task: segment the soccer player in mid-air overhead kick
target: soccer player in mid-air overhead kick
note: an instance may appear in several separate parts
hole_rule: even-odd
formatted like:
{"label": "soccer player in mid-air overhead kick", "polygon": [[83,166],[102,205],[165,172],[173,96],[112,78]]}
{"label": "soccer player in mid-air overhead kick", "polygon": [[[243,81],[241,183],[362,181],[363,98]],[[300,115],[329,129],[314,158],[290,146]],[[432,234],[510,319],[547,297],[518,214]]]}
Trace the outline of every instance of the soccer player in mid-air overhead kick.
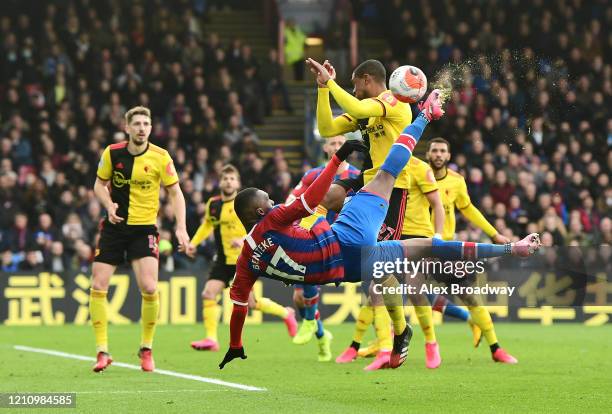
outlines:
{"label": "soccer player in mid-air overhead kick", "polygon": [[[191,347],[196,350],[218,351],[217,329],[221,310],[217,302],[217,298],[230,283],[234,276],[236,268],[235,264],[241,249],[246,232],[235,212],[233,203],[240,187],[240,173],[233,165],[228,164],[222,168],[220,175],[220,195],[212,197],[206,204],[205,216],[200,226],[189,243],[185,253],[190,257],[194,257],[199,244],[213,233],[215,238],[216,252],[211,271],[202,293],[203,304],[203,319],[206,335],[204,339],[191,342]],[[262,297],[256,299],[253,292],[249,299],[250,307],[264,313],[276,316],[284,320],[290,336],[294,337],[298,328],[293,309],[284,307],[268,298]]]}
{"label": "soccer player in mid-air overhead kick", "polygon": [[[230,361],[237,358],[246,359],[242,341],[242,331],[248,308],[248,297],[253,285],[259,277],[267,277],[287,283],[320,284],[358,281],[372,276],[372,264],[376,262],[393,262],[407,258],[415,261],[427,256],[450,260],[485,258],[510,254],[527,257],[539,247],[538,234],[532,234],[517,243],[498,245],[425,239],[392,240],[377,242],[377,236],[388,209],[388,201],[396,179],[410,158],[413,150],[427,124],[443,115],[439,90],[434,90],[420,107],[421,112],[413,123],[405,128],[392,146],[385,160],[373,179],[358,192],[344,205],[336,221],[331,226],[325,218],[320,218],[310,230],[298,226],[297,221],[314,213],[314,207],[320,203],[331,185],[339,165],[355,150],[364,151],[365,147],[358,141],[348,141],[336,152],[320,175],[300,197],[287,204],[275,206],[266,192],[255,188],[243,189],[235,199],[236,212],[248,233],[237,263],[236,275],[230,291],[230,297],[234,304],[230,325],[230,346],[219,367],[223,368]],[[389,366],[398,368],[405,360],[412,331],[405,319],[403,304],[386,304],[394,326],[395,335]]]}

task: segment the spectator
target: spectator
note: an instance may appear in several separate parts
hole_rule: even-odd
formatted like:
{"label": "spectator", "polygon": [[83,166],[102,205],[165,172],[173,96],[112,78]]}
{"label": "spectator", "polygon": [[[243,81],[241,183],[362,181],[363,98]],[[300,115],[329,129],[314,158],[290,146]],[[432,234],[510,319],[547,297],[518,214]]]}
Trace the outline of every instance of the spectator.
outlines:
{"label": "spectator", "polygon": [[580,212],[580,220],[582,224],[584,231],[590,233],[594,231],[599,225],[600,218],[598,213],[594,208],[594,201],[590,195],[586,195],[582,200],[582,207],[577,210]]}
{"label": "spectator", "polygon": [[306,36],[299,26],[295,22],[295,20],[290,18],[286,21],[285,32],[285,58],[286,64],[293,67],[294,80],[301,81],[304,79],[305,60],[304,51]]}
{"label": "spectator", "polygon": [[26,214],[22,212],[18,212],[15,216],[13,226],[8,233],[8,241],[11,251],[15,253],[24,253],[26,249],[31,243],[33,240],[33,236],[28,227],[28,218]]}
{"label": "spectator", "polygon": [[[12,2],[2,17],[3,54],[0,58],[0,246],[7,269],[14,269],[34,242],[53,269],[85,268],[88,256],[82,242],[94,247],[98,221],[104,213],[90,192],[96,164],[105,145],[126,139],[122,130],[124,110],[139,102],[153,108],[154,141],[171,151],[185,187],[191,227],[199,220],[203,202],[218,191],[218,170],[228,159],[240,164],[244,185],[267,189],[281,202],[292,176],[281,148],[268,159],[251,127],[275,109],[292,110],[276,49],[261,57],[246,43],[222,44],[215,32],[202,39],[202,25],[206,18],[203,2],[178,2],[171,7],[161,6],[148,15],[142,6],[125,9],[117,1],[101,7],[76,1],[76,13],[60,2],[33,14],[28,11],[26,2]],[[473,202],[503,233],[514,238],[530,231],[545,230],[541,238],[552,243],[610,243],[612,144],[612,65],[607,31],[612,6],[602,1],[593,14],[576,2],[533,2],[529,11],[533,21],[520,18],[524,11],[520,2],[503,2],[493,18],[479,9],[479,2],[458,0],[448,13],[433,13],[430,7],[409,7],[403,2],[368,2],[366,9],[356,1],[355,17],[374,25],[374,16],[387,16],[389,46],[381,58],[389,71],[401,62],[420,62],[433,86],[442,67],[451,75],[453,89],[445,106],[446,116],[425,133],[441,135],[452,141],[456,170],[465,175]],[[348,14],[334,13],[330,30],[324,31],[327,51],[342,50],[346,45]],[[305,34],[289,23],[287,41],[292,36],[296,66],[294,76],[301,79]],[[463,223],[461,237],[485,237]],[[330,56],[341,79],[344,58]],[[406,48],[407,44],[421,44],[423,48]],[[178,259],[173,262],[177,268],[186,264]],[[571,235],[563,237],[565,224]],[[313,166],[321,160],[305,160]],[[577,235],[579,221],[583,237]]]}
{"label": "spectator", "polygon": [[73,257],[73,263],[71,267],[74,270],[84,273],[89,273],[90,266],[93,261],[93,252],[91,247],[80,239],[77,239],[74,245],[74,248],[76,253]]}
{"label": "spectator", "polygon": [[270,115],[273,108],[273,99],[276,94],[280,94],[283,104],[284,109],[289,113],[293,112],[289,97],[288,91],[283,78],[283,69],[278,60],[278,54],[277,50],[273,48],[269,50],[267,60],[261,66],[258,71],[258,75],[263,84],[265,107],[266,115]]}
{"label": "spectator", "polygon": [[241,141],[245,134],[251,133],[250,129],[246,127],[240,123],[240,119],[237,115],[232,115],[229,120],[229,124],[223,135],[224,144],[225,143],[231,146],[234,146]]}
{"label": "spectator", "polygon": [[495,203],[501,203],[508,207],[509,201],[511,196],[514,192],[514,187],[507,180],[507,173],[503,170],[498,170],[495,174],[495,181],[489,190],[492,197]]}
{"label": "spectator", "polygon": [[67,258],[64,252],[63,245],[61,241],[53,241],[51,245],[50,249],[44,258],[44,263],[45,269],[54,272],[62,272],[68,270],[69,266]]}
{"label": "spectator", "polygon": [[556,246],[560,246],[564,245],[565,237],[567,233],[562,221],[557,215],[553,207],[549,207],[546,211],[543,217],[540,221],[540,232],[546,231],[552,236],[553,240],[553,244]]}
{"label": "spectator", "polygon": [[19,268],[18,263],[15,258],[11,250],[6,250],[1,253],[0,259],[1,257],[1,272],[16,272]]}
{"label": "spectator", "polygon": [[254,124],[258,125],[262,123],[265,110],[265,106],[261,97],[264,93],[259,82],[255,77],[257,68],[253,66],[249,66],[244,69],[242,81],[240,82],[239,89],[240,99],[248,116],[245,121],[250,124]]}
{"label": "spectator", "polygon": [[41,252],[37,250],[36,246],[32,245],[27,247],[25,254],[25,259],[19,263],[18,269],[21,271],[25,271],[35,273],[37,273],[45,270],[43,264],[43,256]]}
{"label": "spectator", "polygon": [[51,217],[48,213],[44,213],[39,216],[38,221],[38,226],[34,232],[34,235],[37,247],[44,252],[49,250],[53,241],[58,240],[58,234],[57,230],[53,224],[53,221]]}
{"label": "spectator", "polygon": [[325,51],[326,55],[336,70],[337,77],[339,81],[346,80],[348,74],[350,27],[349,15],[346,10],[336,9],[332,19],[328,25],[328,29],[325,38]]}

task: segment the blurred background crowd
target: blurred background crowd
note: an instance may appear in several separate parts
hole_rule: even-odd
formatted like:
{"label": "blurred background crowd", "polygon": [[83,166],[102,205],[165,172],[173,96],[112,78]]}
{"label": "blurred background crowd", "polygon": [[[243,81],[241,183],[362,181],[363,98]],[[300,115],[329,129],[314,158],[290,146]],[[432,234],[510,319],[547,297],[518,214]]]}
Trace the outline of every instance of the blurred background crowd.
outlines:
{"label": "blurred background crowd", "polygon": [[[257,149],[260,139],[253,130],[277,104],[282,111],[292,112],[285,85],[287,75],[300,79],[299,69],[283,70],[276,49],[256,58],[246,38],[223,44],[215,33],[203,34],[209,11],[230,3],[199,0],[96,1],[82,0],[46,2],[6,0],[0,6],[0,271],[89,269],[103,212],[92,191],[98,159],[105,145],[126,139],[122,129],[124,111],[137,104],[150,107],[154,115],[151,141],[169,150],[175,162],[187,203],[188,228],[191,235],[200,223],[206,200],[218,191],[218,172],[228,161],[240,168],[243,186],[265,187],[276,201],[283,201],[303,173],[290,170],[281,149],[265,160]],[[377,28],[389,47],[361,58],[379,58],[390,72],[401,63],[422,67],[432,84],[443,73],[450,73],[453,87],[444,120],[431,126],[423,140],[439,135],[452,142],[452,167],[465,175],[473,202],[499,231],[512,238],[539,230],[545,244],[591,246],[612,243],[612,115],[612,5],[605,1],[517,0],[483,2],[474,0],[428,2],[355,0],[334,2],[347,14],[336,13],[326,28],[316,28],[333,63],[342,69],[345,80],[350,75],[347,16],[354,16],[362,29]],[[172,250],[173,215],[163,190],[159,222],[163,265],[172,268],[188,267],[192,264]],[[458,238],[479,240],[487,237],[460,221]],[[204,246],[200,260],[212,256],[214,248]],[[303,88],[316,87],[306,74]],[[304,170],[322,161],[305,160]],[[236,0],[229,7],[242,7]]]}

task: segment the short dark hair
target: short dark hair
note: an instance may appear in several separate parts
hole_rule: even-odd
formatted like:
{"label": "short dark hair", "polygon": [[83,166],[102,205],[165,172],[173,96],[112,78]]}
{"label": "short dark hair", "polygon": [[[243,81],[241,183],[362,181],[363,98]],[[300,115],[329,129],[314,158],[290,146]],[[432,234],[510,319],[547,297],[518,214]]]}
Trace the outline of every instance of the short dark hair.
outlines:
{"label": "short dark hair", "polygon": [[246,229],[248,223],[253,219],[253,202],[257,196],[258,189],[253,187],[249,187],[242,190],[238,193],[234,200],[234,209],[237,215]]}
{"label": "short dark hair", "polygon": [[450,153],[451,147],[449,141],[441,137],[437,137],[428,141],[426,151],[428,152],[430,149],[432,144],[437,143],[441,143],[446,144],[448,150]]}
{"label": "short dark hair", "polygon": [[356,67],[354,71],[354,76],[362,78],[367,74],[369,75],[377,81],[382,83],[386,83],[386,70],[384,66],[379,60],[370,59],[363,62]]}

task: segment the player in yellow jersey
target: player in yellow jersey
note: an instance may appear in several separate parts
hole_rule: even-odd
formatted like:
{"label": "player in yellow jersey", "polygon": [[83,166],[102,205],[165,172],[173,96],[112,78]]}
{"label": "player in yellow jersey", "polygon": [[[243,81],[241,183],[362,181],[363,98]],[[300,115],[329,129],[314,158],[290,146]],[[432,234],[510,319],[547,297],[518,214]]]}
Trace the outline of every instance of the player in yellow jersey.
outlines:
{"label": "player in yellow jersey", "polygon": [[159,296],[157,291],[158,273],[158,235],[156,225],[159,202],[160,183],[166,187],[175,213],[176,221],[176,237],[181,248],[187,248],[189,238],[186,230],[185,203],[173,162],[167,151],[150,143],[149,138],[152,128],[150,109],[138,106],[131,109],[125,114],[126,130],[128,141],[110,145],[104,150],[98,167],[94,190],[96,196],[107,211],[107,215],[101,224],[101,232],[92,269],[92,284],[89,307],[91,320],[94,329],[97,353],[97,361],[92,370],[100,372],[113,362],[108,352],[107,325],[107,293],[110,280],[117,266],[126,260],[131,263],[142,296],[141,319],[142,330],[139,354],[143,371],[154,371],[154,361],[152,355],[152,345],[159,308]]}
{"label": "player in yellow jersey", "polygon": [[[214,232],[216,248],[216,253],[209,277],[202,292],[203,310],[203,319],[206,335],[204,339],[191,342],[191,348],[198,350],[218,351],[219,347],[217,334],[220,309],[217,297],[224,289],[228,287],[236,272],[236,262],[241,250],[246,232],[234,209],[234,200],[240,188],[240,176],[238,170],[232,165],[227,165],[222,168],[220,179],[220,185],[221,194],[212,198],[207,202],[205,216],[202,223],[189,243],[186,254],[192,258],[195,254],[197,246]],[[249,306],[254,309],[277,316],[284,320],[291,336],[295,335],[297,328],[294,310],[280,305],[268,298],[260,298],[256,300],[252,292],[249,298]]]}
{"label": "player in yellow jersey", "polygon": [[[496,244],[503,244],[511,241],[499,233],[486,219],[482,214],[471,202],[467,189],[465,178],[461,175],[447,168],[451,155],[449,142],[442,138],[434,138],[428,142],[426,156],[433,171],[441,192],[445,213],[444,230],[441,237],[445,240],[453,240],[455,232],[455,207],[459,210],[463,216],[475,226],[483,230]],[[494,361],[513,364],[519,362],[499,345],[491,317],[486,307],[481,305],[477,297],[465,294],[467,295],[459,295],[470,311],[472,322],[478,326],[490,346],[492,357]],[[478,335],[474,345],[478,347],[479,339]],[[437,299],[431,302],[436,306]]]}
{"label": "player in yellow jersey", "polygon": [[[340,211],[348,190],[357,191],[371,181],[383,162],[395,139],[412,120],[412,113],[409,105],[396,99],[386,85],[386,71],[382,63],[376,60],[366,60],[355,68],[351,80],[354,86],[354,96],[348,93],[335,82],[335,70],[327,60],[323,65],[312,59],[307,59],[307,64],[313,73],[317,75],[318,92],[317,113],[317,125],[322,136],[329,137],[353,131],[360,130],[364,143],[369,147],[360,176],[352,179],[337,180],[330,188],[321,204],[328,209]],[[378,238],[379,240],[395,240],[400,239],[406,214],[407,190],[410,186],[409,168],[405,167],[399,174],[389,201],[389,209]],[[362,322],[372,320],[380,324],[388,322],[384,306],[363,306],[357,321],[358,327],[350,347],[337,358],[337,362],[348,362],[356,358],[364,330]],[[432,343],[433,324],[430,305],[424,295],[410,297],[420,311],[416,313],[428,343]],[[375,366],[384,367],[390,354],[390,336],[383,333],[384,337],[379,339],[380,346]],[[329,98],[330,93],[346,113],[333,119]],[[397,306],[395,315],[390,315],[392,319],[397,320],[404,317],[403,307]],[[377,326],[376,331],[381,333],[388,331]],[[376,315],[377,308],[383,315]]]}
{"label": "player in yellow jersey", "polygon": [[[407,167],[410,181],[405,216],[402,223],[401,239],[424,238],[434,237],[443,231],[444,219],[444,210],[437,183],[432,170],[428,164],[416,157],[412,157]],[[426,295],[418,293],[409,296],[410,300],[414,306],[415,312],[425,339],[425,360],[427,368],[434,369],[440,366],[441,359],[433,322],[432,307]],[[423,275],[417,275],[422,280],[425,280]]]}
{"label": "player in yellow jersey", "polygon": [[[409,175],[409,187],[405,192],[403,199],[406,203],[405,216],[400,220],[401,234],[401,239],[424,238],[429,238],[442,233],[444,224],[444,210],[433,171],[427,163],[413,156],[408,163],[407,168]],[[418,319],[425,338],[426,360],[426,366],[432,369],[436,368],[442,363],[436,338],[431,305],[427,296],[423,294],[413,294],[408,296],[415,308],[415,313]],[[356,326],[356,336],[363,336],[370,323],[375,321],[364,312]],[[379,352],[380,339],[378,338],[372,344],[358,351],[358,355],[364,357],[372,356]],[[424,280],[424,275],[419,275],[420,280]],[[430,208],[432,212],[430,218]],[[383,224],[383,233],[385,229]]]}

